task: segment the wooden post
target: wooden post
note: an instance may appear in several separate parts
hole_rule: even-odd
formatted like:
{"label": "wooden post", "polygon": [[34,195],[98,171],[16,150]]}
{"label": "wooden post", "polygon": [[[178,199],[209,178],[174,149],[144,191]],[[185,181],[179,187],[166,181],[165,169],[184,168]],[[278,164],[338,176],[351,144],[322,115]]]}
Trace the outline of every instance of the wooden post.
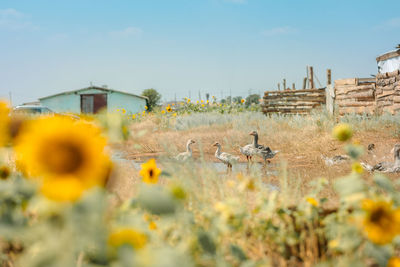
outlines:
{"label": "wooden post", "polygon": [[307,73],[306,81],[307,83],[305,88],[303,89],[309,89],[309,84],[310,80],[309,79],[309,66],[306,66],[306,75]]}
{"label": "wooden post", "polygon": [[277,84],[278,88],[278,91],[280,91],[280,83]]}
{"label": "wooden post", "polygon": [[286,79],[283,79],[283,90],[284,90],[288,89],[286,87]]}
{"label": "wooden post", "polygon": [[303,90],[306,89],[307,77],[304,77],[303,82],[303,87],[302,88]]}
{"label": "wooden post", "polygon": [[330,85],[331,83],[331,69],[327,69],[327,85]]}
{"label": "wooden post", "polygon": [[295,85],[295,83],[293,83],[292,86],[292,90],[296,90]]}
{"label": "wooden post", "polygon": [[309,67],[310,73],[310,89],[314,89],[314,82],[313,71],[313,67],[311,66]]}

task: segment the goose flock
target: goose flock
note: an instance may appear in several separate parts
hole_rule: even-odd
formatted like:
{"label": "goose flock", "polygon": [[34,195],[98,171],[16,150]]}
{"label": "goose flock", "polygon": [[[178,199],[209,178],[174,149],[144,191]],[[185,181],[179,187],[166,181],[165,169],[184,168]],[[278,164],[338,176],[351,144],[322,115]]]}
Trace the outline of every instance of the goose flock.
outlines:
{"label": "goose flock", "polygon": [[[252,156],[258,156],[264,160],[264,167],[269,159],[273,158],[279,151],[275,150],[275,151],[271,150],[269,146],[264,146],[258,143],[258,135],[257,131],[253,131],[248,134],[253,136],[253,143],[246,145],[243,147],[239,147],[239,151],[246,157],[249,164],[252,160]],[[232,166],[239,161],[240,157],[221,151],[222,147],[220,143],[216,142],[212,145],[218,148],[215,153],[215,157],[220,161],[227,165],[227,172],[232,171]],[[192,152],[191,145],[195,143],[195,140],[189,139],[186,145],[186,151],[178,154],[175,158],[176,160],[184,162],[192,158]]]}
{"label": "goose flock", "polygon": [[[262,158],[264,162],[264,167],[269,161],[267,160],[274,157],[279,151],[277,150],[271,150],[270,147],[259,144],[258,141],[259,137],[257,131],[253,131],[248,134],[253,136],[253,142],[242,147],[239,146],[239,151],[246,157],[248,164],[252,162],[252,158],[255,156]],[[383,162],[373,165],[361,162],[362,167],[366,170],[371,172],[400,173],[400,144],[396,144],[392,150],[394,162]],[[217,147],[215,154],[215,158],[216,158],[227,166],[227,172],[232,171],[232,167],[239,161],[240,157],[222,151],[222,147],[219,142],[215,142],[212,146]],[[350,157],[346,155],[339,155],[331,158],[321,155],[321,157],[327,166],[330,166],[342,163],[350,160]],[[175,159],[182,162],[186,161],[192,158],[192,150],[191,145],[197,143],[193,140],[189,139],[186,144],[186,151],[175,156]],[[372,151],[375,147],[374,143],[373,144],[368,145],[368,153],[373,155],[374,159],[376,156]]]}

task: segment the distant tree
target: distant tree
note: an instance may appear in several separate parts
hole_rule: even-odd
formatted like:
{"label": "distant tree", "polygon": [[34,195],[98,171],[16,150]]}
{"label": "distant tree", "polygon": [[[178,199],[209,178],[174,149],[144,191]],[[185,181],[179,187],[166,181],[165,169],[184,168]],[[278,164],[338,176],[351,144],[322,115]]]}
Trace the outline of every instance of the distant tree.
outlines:
{"label": "distant tree", "polygon": [[155,89],[151,88],[149,89],[147,89],[143,90],[142,95],[148,98],[147,103],[148,110],[150,111],[154,109],[154,107],[158,105],[160,100],[161,100],[161,94],[158,93]]}
{"label": "distant tree", "polygon": [[227,104],[231,104],[232,101],[231,96],[228,96],[226,100]]}
{"label": "distant tree", "polygon": [[209,95],[210,97],[209,93],[206,93],[206,100],[209,100]]}
{"label": "distant tree", "polygon": [[240,103],[242,99],[242,97],[241,96],[237,96],[233,98],[233,102],[236,103]]}
{"label": "distant tree", "polygon": [[260,95],[258,94],[252,94],[248,96],[247,95],[245,103],[246,107],[250,106],[252,103],[259,104]]}
{"label": "distant tree", "polygon": [[223,104],[224,104],[228,101],[225,99],[221,99],[220,103],[221,102]]}

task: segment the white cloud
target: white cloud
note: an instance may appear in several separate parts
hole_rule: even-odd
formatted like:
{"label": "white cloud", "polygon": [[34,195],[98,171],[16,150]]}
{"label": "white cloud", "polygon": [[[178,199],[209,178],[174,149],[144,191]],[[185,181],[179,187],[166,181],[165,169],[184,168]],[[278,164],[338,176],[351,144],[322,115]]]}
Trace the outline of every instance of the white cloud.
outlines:
{"label": "white cloud", "polygon": [[371,29],[375,30],[390,30],[400,28],[400,17],[397,17],[384,21],[378,25],[377,25]]}
{"label": "white cloud", "polygon": [[114,31],[110,33],[112,36],[119,37],[136,37],[140,36],[143,32],[142,29],[141,29],[137,27],[128,27],[126,28],[118,31]]}
{"label": "white cloud", "polygon": [[15,31],[16,30],[31,30],[38,29],[32,23],[26,15],[12,8],[9,8],[5,9],[0,9],[0,29]]}
{"label": "white cloud", "polygon": [[281,26],[283,27],[270,28],[272,29],[265,30],[261,32],[262,35],[267,36],[284,35],[291,34],[296,32],[298,31],[294,28],[290,26]]}

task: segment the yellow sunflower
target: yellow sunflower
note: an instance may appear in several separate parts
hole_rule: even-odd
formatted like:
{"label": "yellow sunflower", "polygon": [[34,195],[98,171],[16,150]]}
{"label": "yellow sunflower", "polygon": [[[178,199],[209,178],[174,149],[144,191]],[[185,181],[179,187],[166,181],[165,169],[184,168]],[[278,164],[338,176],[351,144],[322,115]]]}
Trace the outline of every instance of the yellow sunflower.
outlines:
{"label": "yellow sunflower", "polygon": [[387,267],[400,267],[400,258],[396,257],[391,257],[388,262],[387,265]]}
{"label": "yellow sunflower", "polygon": [[368,238],[373,242],[377,244],[386,244],[391,242],[395,236],[400,233],[400,209],[393,209],[392,203],[384,201],[374,201],[369,199],[365,199],[362,204],[362,207],[366,214],[364,218],[363,223],[364,230]]}
{"label": "yellow sunflower", "polygon": [[55,200],[76,200],[84,190],[96,185],[104,185],[109,173],[111,166],[111,162],[104,152],[104,148],[107,140],[100,135],[100,130],[92,124],[81,121],[74,121],[70,118],[57,116],[58,117],[43,117],[39,119],[31,121],[25,125],[21,134],[17,137],[15,149],[18,165],[28,177],[42,178],[43,186],[41,192],[46,196]]}
{"label": "yellow sunflower", "polygon": [[171,106],[168,105],[166,108],[167,112],[171,112],[172,110]]}
{"label": "yellow sunflower", "polygon": [[244,103],[245,101],[245,99],[241,99],[241,103]]}
{"label": "yellow sunflower", "polygon": [[9,139],[9,128],[10,122],[9,113],[10,111],[8,105],[5,101],[1,101],[0,99],[0,146],[4,146],[8,141]]}
{"label": "yellow sunflower", "polygon": [[161,113],[164,114],[165,114],[165,110],[162,110]]}
{"label": "yellow sunflower", "polygon": [[333,130],[332,133],[333,136],[340,141],[345,141],[351,138],[353,134],[353,131],[350,125],[346,123],[341,123],[337,125],[336,125]]}
{"label": "yellow sunflower", "polygon": [[143,168],[139,172],[143,179],[143,182],[150,184],[156,184],[158,181],[158,177],[161,173],[161,170],[158,168],[157,167],[155,159],[150,159],[145,163],[140,166]]}
{"label": "yellow sunflower", "polygon": [[315,207],[318,207],[319,205],[318,201],[314,198],[312,197],[307,197],[306,200],[308,203]]}
{"label": "yellow sunflower", "polygon": [[110,234],[108,240],[108,244],[113,247],[117,248],[123,245],[129,245],[133,248],[137,250],[142,248],[147,244],[148,240],[148,239],[147,235],[135,229],[124,228],[119,230],[118,230]]}
{"label": "yellow sunflower", "polygon": [[1,180],[5,180],[9,177],[11,172],[9,167],[4,165],[2,166],[0,166],[0,178]]}
{"label": "yellow sunflower", "polygon": [[352,165],[352,172],[360,174],[362,174],[364,170],[362,166],[359,162],[354,162]]}
{"label": "yellow sunflower", "polygon": [[149,224],[149,230],[157,230],[157,228],[158,228],[156,223],[154,221],[150,221]]}

